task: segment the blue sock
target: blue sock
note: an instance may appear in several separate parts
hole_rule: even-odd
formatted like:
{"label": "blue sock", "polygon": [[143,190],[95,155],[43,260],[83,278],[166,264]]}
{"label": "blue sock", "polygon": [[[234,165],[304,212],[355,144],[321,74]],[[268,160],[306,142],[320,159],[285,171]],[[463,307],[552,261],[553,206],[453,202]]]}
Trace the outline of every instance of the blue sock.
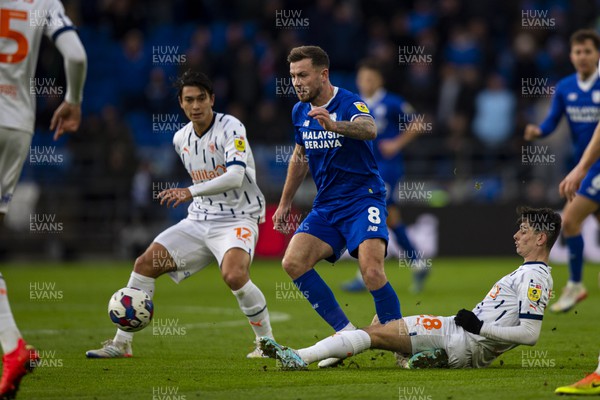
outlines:
{"label": "blue sock", "polygon": [[331,290],[328,286],[314,269],[311,269],[301,276],[294,280],[294,283],[312,305],[315,310],[336,332],[341,330],[350,323],[348,319],[340,307]]}
{"label": "blue sock", "polygon": [[418,258],[417,253],[415,249],[407,235],[406,230],[406,226],[403,224],[399,224],[392,229],[396,237],[398,243],[402,248],[405,252],[407,258],[412,261]]}
{"label": "blue sock", "polygon": [[565,238],[566,243],[569,250],[569,258],[570,280],[576,283],[581,282],[582,278],[583,260],[583,254],[584,242],[582,236],[578,235],[573,237]]}
{"label": "blue sock", "polygon": [[383,324],[393,320],[401,319],[402,317],[399,300],[394,290],[388,281],[384,286],[376,290],[370,291],[374,299],[376,311],[379,321]]}

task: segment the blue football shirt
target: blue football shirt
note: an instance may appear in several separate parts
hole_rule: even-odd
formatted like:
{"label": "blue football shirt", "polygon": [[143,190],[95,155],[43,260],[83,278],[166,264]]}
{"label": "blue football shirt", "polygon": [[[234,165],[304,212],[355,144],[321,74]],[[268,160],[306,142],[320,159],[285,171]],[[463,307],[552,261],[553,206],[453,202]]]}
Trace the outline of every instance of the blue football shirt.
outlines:
{"label": "blue football shirt", "polygon": [[379,150],[379,143],[383,140],[393,139],[405,132],[401,127],[408,127],[411,122],[411,115],[415,113],[412,107],[403,97],[388,92],[384,90],[378,90],[372,98],[365,100],[376,122],[378,134],[373,144],[373,150],[380,172],[383,169],[393,169],[395,173],[398,177],[402,176],[404,169],[402,151],[390,158],[384,158]]}
{"label": "blue football shirt", "polygon": [[[372,141],[356,140],[324,129],[317,120],[307,115],[312,108],[311,104],[299,102],[294,107],[292,113],[292,119],[294,126],[296,143],[305,148],[307,159],[312,176],[317,188],[317,195],[314,201],[314,207],[334,202],[344,202],[365,196],[378,195],[385,197],[385,187],[379,174],[373,151]],[[336,121],[352,121],[356,118],[365,116],[372,118],[368,108],[358,95],[342,88],[335,87],[332,99],[324,106],[330,114],[331,118]]]}
{"label": "blue football shirt", "polygon": [[559,81],[556,87],[551,106],[548,116],[540,125],[543,137],[552,133],[556,128],[563,114],[566,115],[570,129],[574,150],[575,164],[579,161],[592,136],[595,129],[600,119],[600,80],[597,73],[587,82],[578,82],[577,78],[577,74],[572,74]]}

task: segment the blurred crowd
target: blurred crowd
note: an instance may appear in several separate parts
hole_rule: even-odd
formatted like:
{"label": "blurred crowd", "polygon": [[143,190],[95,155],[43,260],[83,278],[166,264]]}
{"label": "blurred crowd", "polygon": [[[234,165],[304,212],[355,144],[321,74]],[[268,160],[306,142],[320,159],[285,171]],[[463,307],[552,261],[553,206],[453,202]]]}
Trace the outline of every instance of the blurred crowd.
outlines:
{"label": "blurred crowd", "polygon": [[[570,166],[568,136],[564,127],[545,142],[556,156],[556,164],[548,166],[524,165],[521,160],[524,124],[543,120],[555,82],[573,71],[569,61],[569,36],[575,29],[598,26],[600,0],[507,0],[500,2],[473,0],[354,1],[236,0],[63,0],[68,15],[76,25],[89,57],[88,76],[84,94],[84,120],[80,132],[58,144],[68,161],[62,166],[27,166],[25,176],[45,187],[64,187],[74,205],[87,200],[83,215],[90,218],[100,211],[88,205],[97,203],[109,215],[108,219],[128,224],[127,218],[146,220],[169,215],[152,200],[152,182],[181,180],[182,186],[190,184],[171,147],[172,134],[186,121],[178,106],[172,83],[175,77],[188,68],[201,69],[213,79],[216,95],[215,110],[232,114],[245,123],[262,176],[271,177],[258,182],[271,202],[277,201],[285,166],[272,161],[276,145],[294,145],[289,113],[296,100],[291,88],[286,57],[292,47],[305,44],[319,45],[327,51],[331,60],[331,82],[356,92],[355,77],[357,62],[366,57],[378,59],[384,67],[387,89],[404,96],[432,127],[406,149],[406,179],[426,181],[444,192],[448,202],[478,201],[495,203],[524,197],[531,203],[557,201],[555,184]],[[52,145],[47,127],[50,117],[60,98],[38,97],[38,124],[33,145]],[[36,75],[43,77],[62,75],[62,60],[52,45],[44,43]],[[523,89],[528,79],[541,78],[540,89],[532,95]],[[169,217],[181,218],[181,211]],[[403,62],[415,54],[422,56]]]}

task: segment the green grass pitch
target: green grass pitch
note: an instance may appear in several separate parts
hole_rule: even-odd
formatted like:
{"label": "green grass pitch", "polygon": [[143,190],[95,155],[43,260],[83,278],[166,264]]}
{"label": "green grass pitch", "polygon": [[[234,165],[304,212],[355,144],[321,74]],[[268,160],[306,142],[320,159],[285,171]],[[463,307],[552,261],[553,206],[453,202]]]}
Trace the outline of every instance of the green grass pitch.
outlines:
{"label": "green grass pitch", "polygon": [[[115,335],[105,308],[112,292],[126,285],[131,269],[130,263],[39,264],[4,264],[1,269],[8,285],[9,297],[17,323],[26,339],[40,350],[43,361],[36,371],[23,380],[18,399],[180,399],[382,399],[447,400],[470,399],[553,399],[555,387],[574,382],[595,369],[600,345],[598,338],[598,265],[586,265],[585,278],[590,297],[569,314],[546,314],[540,340],[535,347],[520,346],[502,356],[485,370],[401,370],[395,367],[393,355],[382,351],[369,351],[346,361],[345,366],[336,369],[293,372],[277,371],[274,359],[248,360],[244,357],[252,348],[252,331],[214,265],[176,285],[167,276],[158,279],[154,298],[155,312],[153,325],[135,335],[132,359],[89,360],[83,355],[86,350],[99,347],[100,342]],[[451,315],[461,308],[472,308],[500,277],[516,268],[521,261],[517,257],[504,259],[438,259],[433,261],[433,270],[424,292],[419,295],[409,294],[410,272],[393,261],[387,263],[387,273],[400,298],[404,315],[426,314]],[[272,316],[275,336],[279,343],[302,348],[333,333],[295,289],[277,261],[259,261],[252,266],[252,279],[265,293]],[[359,326],[367,325],[374,314],[372,298],[368,293],[350,294],[339,291],[339,283],[355,275],[355,262],[341,262],[333,266],[323,263],[316,268],[334,291],[338,300],[353,323]],[[558,264],[553,270],[555,290],[560,291],[567,277],[566,267]]]}

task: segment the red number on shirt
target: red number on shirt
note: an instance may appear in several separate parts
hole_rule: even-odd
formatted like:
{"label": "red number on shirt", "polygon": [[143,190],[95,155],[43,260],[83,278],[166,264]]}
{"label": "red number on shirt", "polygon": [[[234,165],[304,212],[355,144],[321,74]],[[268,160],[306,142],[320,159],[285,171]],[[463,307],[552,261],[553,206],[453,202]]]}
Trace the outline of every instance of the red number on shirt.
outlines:
{"label": "red number on shirt", "polygon": [[26,11],[4,9],[0,9],[0,38],[5,38],[14,40],[17,44],[17,50],[14,54],[0,53],[0,62],[5,63],[18,63],[22,61],[26,58],[28,51],[28,42],[26,37],[21,32],[15,31],[10,29],[10,20],[12,19],[27,20],[28,15]]}

